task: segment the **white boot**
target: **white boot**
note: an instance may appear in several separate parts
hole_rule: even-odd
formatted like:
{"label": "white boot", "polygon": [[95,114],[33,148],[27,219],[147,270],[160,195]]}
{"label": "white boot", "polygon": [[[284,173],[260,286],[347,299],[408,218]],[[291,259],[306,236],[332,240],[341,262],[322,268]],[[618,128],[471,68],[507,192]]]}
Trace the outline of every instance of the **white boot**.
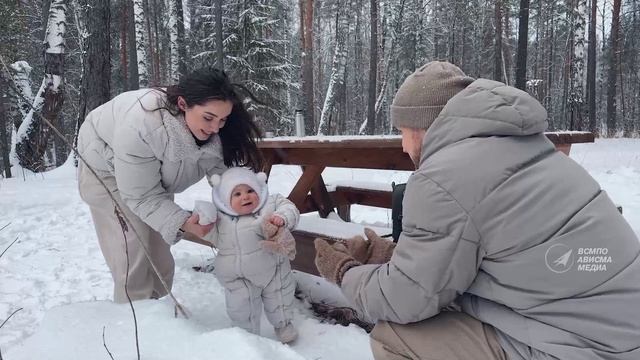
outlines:
{"label": "white boot", "polygon": [[280,342],[284,343],[285,344],[293,342],[297,338],[298,334],[296,329],[294,328],[293,324],[290,323],[285,326],[281,328],[275,328],[275,333]]}

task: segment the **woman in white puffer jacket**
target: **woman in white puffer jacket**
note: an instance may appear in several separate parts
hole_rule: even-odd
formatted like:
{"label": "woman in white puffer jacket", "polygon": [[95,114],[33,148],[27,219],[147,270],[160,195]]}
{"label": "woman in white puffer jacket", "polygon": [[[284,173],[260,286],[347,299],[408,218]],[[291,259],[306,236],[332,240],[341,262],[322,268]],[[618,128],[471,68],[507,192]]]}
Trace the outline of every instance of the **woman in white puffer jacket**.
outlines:
{"label": "woman in white puffer jacket", "polygon": [[[213,68],[203,68],[183,77],[179,84],[162,89],[143,89],[123,93],[89,113],[79,131],[78,150],[88,165],[92,167],[119,203],[135,232],[130,229],[126,233],[128,260],[125,251],[125,240],[110,196],[84,164],[80,164],[78,181],[81,198],[89,205],[101,248],[114,280],[114,301],[127,302],[127,294],[132,300],[156,298],[166,295],[166,291],[146,257],[140,243],[144,243],[167,286],[172,287],[174,263],[169,247],[177,242],[185,231],[202,237],[210,231],[213,225],[199,225],[197,216],[182,208],[173,201],[173,195],[186,189],[206,176],[221,173],[229,166],[244,165],[259,169],[260,157],[255,141],[261,134],[236,91],[238,85],[232,84],[224,72]],[[126,280],[128,293],[124,291]]]}

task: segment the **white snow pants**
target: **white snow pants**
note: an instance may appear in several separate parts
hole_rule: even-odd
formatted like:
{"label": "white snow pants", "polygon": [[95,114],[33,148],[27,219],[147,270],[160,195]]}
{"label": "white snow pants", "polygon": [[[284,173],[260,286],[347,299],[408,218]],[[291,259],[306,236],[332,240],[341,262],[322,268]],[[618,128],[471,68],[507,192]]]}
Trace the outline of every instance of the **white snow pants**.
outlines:
{"label": "white snow pants", "polygon": [[[128,248],[129,274],[127,279],[127,259],[123,231],[114,212],[114,205],[107,192],[88,169],[80,162],[78,179],[81,198],[89,205],[102,253],[111,272],[114,283],[114,301],[118,303],[128,302],[125,291],[125,280],[127,284],[127,290],[132,301],[137,300],[162,297],[167,293],[146,257],[143,249],[134,232],[130,229],[126,233],[126,240]],[[114,177],[107,177],[102,179],[113,194],[126,216],[132,223],[127,226],[134,226],[142,241],[150,252],[150,256],[170,289],[172,285],[174,272],[174,260],[170,252],[169,245],[162,239],[161,235],[146,224],[127,207],[119,196]]]}
{"label": "white snow pants", "polygon": [[279,264],[271,281],[264,287],[257,286],[248,279],[244,278],[239,278],[223,283],[225,290],[227,312],[234,325],[256,334],[260,334],[260,322],[263,305],[268,321],[276,328],[282,328],[290,323],[293,317],[292,309],[295,287],[295,283],[291,271],[289,261]]}

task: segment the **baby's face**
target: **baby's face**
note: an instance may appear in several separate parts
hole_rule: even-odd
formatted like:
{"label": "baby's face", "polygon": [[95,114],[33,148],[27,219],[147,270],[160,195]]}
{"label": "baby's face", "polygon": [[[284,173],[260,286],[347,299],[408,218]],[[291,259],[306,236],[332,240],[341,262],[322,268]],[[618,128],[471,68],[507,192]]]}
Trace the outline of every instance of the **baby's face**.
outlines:
{"label": "baby's face", "polygon": [[230,204],[232,209],[239,215],[246,215],[252,213],[256,209],[259,204],[259,197],[257,193],[250,187],[244,184],[241,184],[234,187],[231,194]]}

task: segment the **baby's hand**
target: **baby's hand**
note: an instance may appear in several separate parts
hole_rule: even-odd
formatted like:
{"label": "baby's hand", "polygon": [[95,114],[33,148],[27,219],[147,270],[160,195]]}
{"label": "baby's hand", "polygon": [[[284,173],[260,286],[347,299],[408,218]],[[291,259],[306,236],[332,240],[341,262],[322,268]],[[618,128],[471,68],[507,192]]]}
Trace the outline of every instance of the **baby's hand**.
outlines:
{"label": "baby's hand", "polygon": [[283,218],[281,216],[274,214],[272,214],[269,219],[269,222],[274,225],[280,227],[284,226],[285,222]]}

